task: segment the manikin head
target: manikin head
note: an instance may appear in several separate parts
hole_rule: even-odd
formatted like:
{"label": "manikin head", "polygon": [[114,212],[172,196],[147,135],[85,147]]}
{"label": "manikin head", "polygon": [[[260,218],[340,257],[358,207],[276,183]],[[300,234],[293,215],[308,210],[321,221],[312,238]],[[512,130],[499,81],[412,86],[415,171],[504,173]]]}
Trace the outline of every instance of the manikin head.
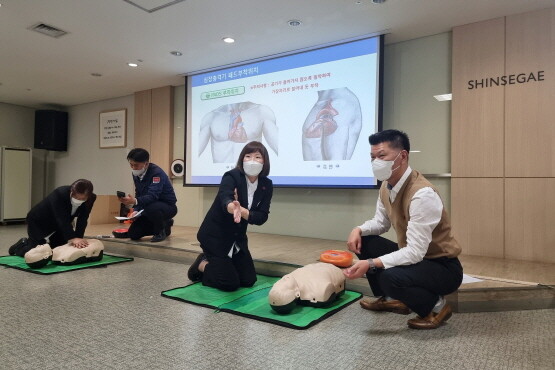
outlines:
{"label": "manikin head", "polygon": [[290,275],[287,275],[275,283],[269,293],[269,301],[271,306],[276,312],[284,314],[290,312],[296,305],[296,301],[300,296],[300,292],[295,278]]}
{"label": "manikin head", "polygon": [[53,253],[51,248],[50,248],[49,244],[43,244],[29,250],[24,256],[25,261],[28,266],[32,268],[41,268],[48,264],[48,263],[52,258]]}

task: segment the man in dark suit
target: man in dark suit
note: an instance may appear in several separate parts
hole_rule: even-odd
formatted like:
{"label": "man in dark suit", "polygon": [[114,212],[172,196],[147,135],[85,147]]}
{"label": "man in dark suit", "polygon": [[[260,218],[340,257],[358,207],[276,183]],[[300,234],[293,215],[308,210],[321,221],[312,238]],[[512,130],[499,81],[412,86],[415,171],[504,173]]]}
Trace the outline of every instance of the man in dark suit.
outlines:
{"label": "man in dark suit", "polygon": [[176,201],[177,201],[171,181],[165,172],[157,165],[149,162],[150,157],[147,150],[140,148],[135,148],[130,151],[127,157],[133,174],[133,179],[135,187],[135,196],[128,194],[127,196],[118,198],[121,202],[129,207],[134,208],[135,213],[141,210],[145,210],[142,214],[136,218],[129,228],[128,233],[129,238],[137,240],[147,235],[153,235],[151,242],[159,242],[165,240],[171,233],[171,227],[173,224],[173,218],[177,213]]}
{"label": "man in dark suit", "polygon": [[[9,255],[24,256],[26,252],[39,245],[48,243],[53,248],[69,243],[75,247],[80,248],[85,248],[89,244],[83,238],[89,215],[97,197],[93,192],[93,185],[89,180],[79,179],[69,186],[62,186],[57,188],[29,211],[26,219],[28,227],[28,238],[23,238],[9,248]],[[76,217],[75,230],[72,223]]]}
{"label": "man in dark suit", "polygon": [[199,230],[197,236],[203,251],[190,268],[188,274],[189,279],[193,281],[202,281],[204,285],[210,286],[226,291],[233,291],[242,286],[252,286],[256,281],[256,274],[252,257],[248,249],[248,239],[246,233],[248,224],[262,225],[267,221],[273,192],[273,183],[268,177],[270,166],[268,152],[262,143],[254,141],[247,144],[243,149],[239,157],[236,168],[225,173],[222,178],[218,193]]}

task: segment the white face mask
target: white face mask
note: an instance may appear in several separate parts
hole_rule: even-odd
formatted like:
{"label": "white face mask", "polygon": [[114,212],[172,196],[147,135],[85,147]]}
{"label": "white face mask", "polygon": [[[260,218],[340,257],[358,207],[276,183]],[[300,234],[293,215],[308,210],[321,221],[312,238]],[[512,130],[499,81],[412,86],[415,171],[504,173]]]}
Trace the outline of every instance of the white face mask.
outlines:
{"label": "white face mask", "polygon": [[252,160],[250,161],[244,161],[243,164],[243,168],[246,174],[253,177],[259,175],[263,168],[263,164],[259,162]]}
{"label": "white face mask", "polygon": [[401,152],[393,160],[388,160],[390,161],[379,159],[375,159],[371,162],[374,175],[379,181],[384,181],[388,180],[391,176],[393,171],[397,170],[400,166],[400,165],[394,169],[392,169],[394,162],[399,156]]}
{"label": "white face mask", "polygon": [[85,202],[85,200],[79,200],[75,198],[71,197],[71,204],[74,206],[78,206]]}
{"label": "white face mask", "polygon": [[132,174],[135,176],[139,176],[143,175],[146,171],[148,166],[146,166],[142,169],[138,170],[133,170],[132,168]]}

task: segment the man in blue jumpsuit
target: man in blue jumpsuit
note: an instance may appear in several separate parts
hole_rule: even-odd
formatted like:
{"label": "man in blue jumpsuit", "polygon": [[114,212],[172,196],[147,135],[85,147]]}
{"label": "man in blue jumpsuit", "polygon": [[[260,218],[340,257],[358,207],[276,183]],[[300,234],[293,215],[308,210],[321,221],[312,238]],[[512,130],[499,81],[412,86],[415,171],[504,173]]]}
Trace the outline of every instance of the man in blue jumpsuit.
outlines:
{"label": "man in blue jumpsuit", "polygon": [[177,213],[176,201],[177,201],[171,181],[165,172],[157,165],[149,162],[150,157],[147,150],[140,148],[135,148],[130,151],[127,158],[132,170],[135,189],[135,197],[130,194],[118,199],[125,205],[133,208],[135,212],[143,211],[134,221],[129,228],[128,235],[132,240],[137,240],[146,235],[153,235],[151,242],[158,242],[162,241],[171,234],[171,227],[173,224],[173,218]]}

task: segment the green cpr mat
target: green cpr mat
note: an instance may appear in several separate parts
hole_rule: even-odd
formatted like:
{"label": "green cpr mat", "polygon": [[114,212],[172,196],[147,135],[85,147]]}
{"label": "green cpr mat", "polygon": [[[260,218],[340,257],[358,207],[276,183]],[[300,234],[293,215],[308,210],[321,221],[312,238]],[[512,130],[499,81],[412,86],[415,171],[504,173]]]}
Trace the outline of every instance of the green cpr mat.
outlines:
{"label": "green cpr mat", "polygon": [[327,307],[314,307],[297,305],[289,314],[279,314],[273,311],[268,301],[268,295],[274,283],[281,278],[257,275],[257,281],[253,287],[247,288],[241,288],[233,292],[226,292],[197,283],[164,291],[160,294],[165,297],[203,306],[215,309],[219,311],[227,312],[295,329],[305,329],[310,327],[332,315],[360,298],[363,294],[346,290],[340,297]]}
{"label": "green cpr mat", "polygon": [[72,265],[58,265],[54,264],[50,261],[46,266],[37,269],[31,268],[26,264],[24,258],[19,256],[0,256],[0,265],[21,270],[39,274],[52,274],[94,267],[102,267],[111,264],[133,261],[133,258],[127,257],[122,257],[104,254],[102,260],[94,262],[88,262]]}

